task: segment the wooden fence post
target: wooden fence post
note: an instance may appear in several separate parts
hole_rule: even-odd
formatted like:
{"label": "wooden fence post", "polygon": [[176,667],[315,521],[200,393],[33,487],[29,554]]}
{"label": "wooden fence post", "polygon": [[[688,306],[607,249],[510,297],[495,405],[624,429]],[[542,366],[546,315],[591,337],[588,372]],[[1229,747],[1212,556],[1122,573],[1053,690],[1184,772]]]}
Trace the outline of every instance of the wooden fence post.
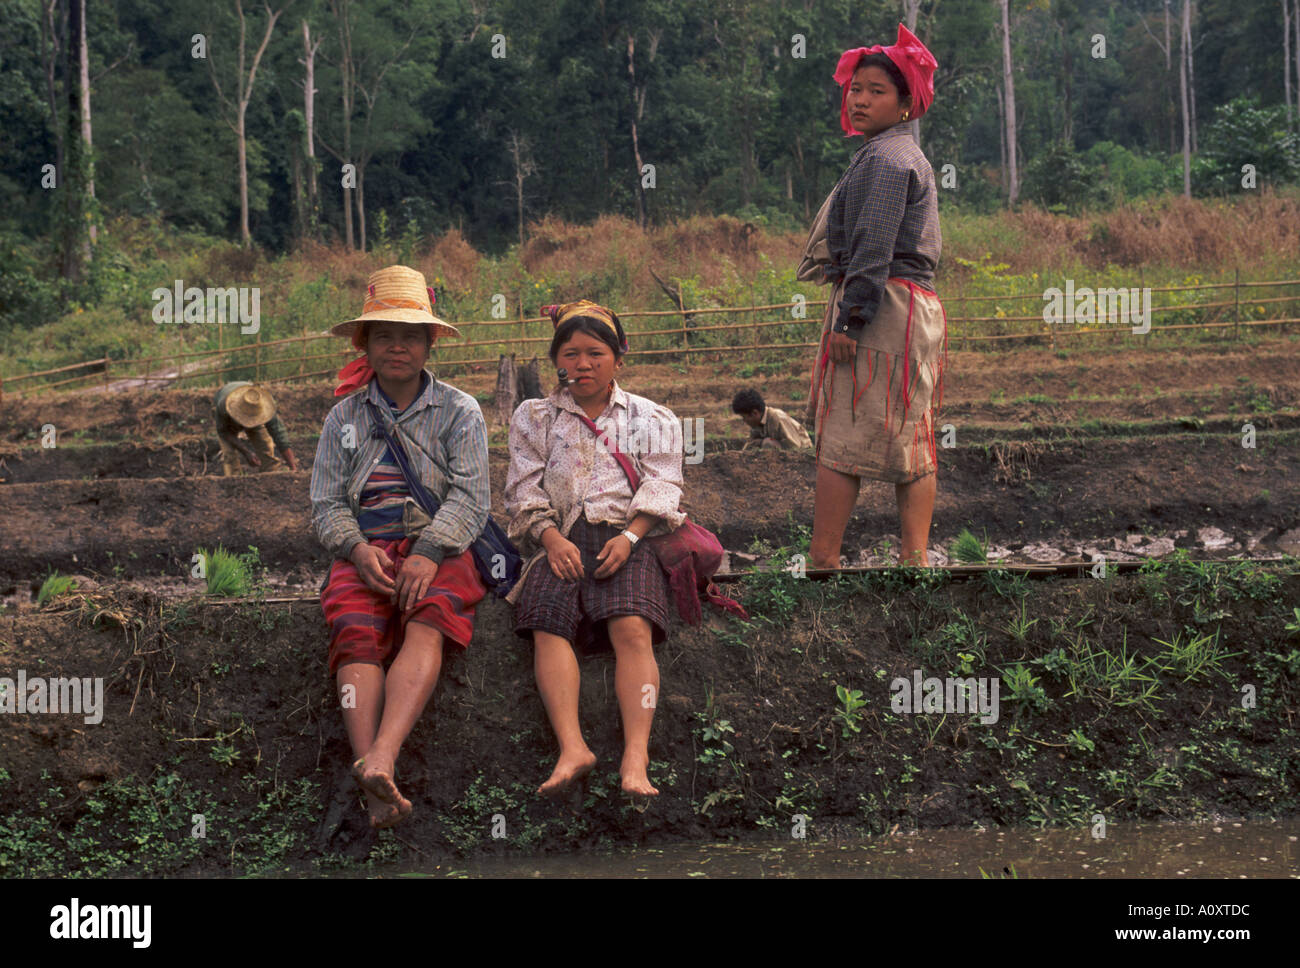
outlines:
{"label": "wooden fence post", "polygon": [[1234,340],[1239,339],[1239,267],[1234,267]]}

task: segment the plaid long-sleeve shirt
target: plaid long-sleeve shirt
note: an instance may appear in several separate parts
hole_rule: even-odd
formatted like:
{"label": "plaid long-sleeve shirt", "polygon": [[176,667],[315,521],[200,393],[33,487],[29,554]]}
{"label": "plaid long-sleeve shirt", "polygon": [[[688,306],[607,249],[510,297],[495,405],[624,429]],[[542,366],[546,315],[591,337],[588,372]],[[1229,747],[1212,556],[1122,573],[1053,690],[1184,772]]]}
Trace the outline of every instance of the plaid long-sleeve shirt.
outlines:
{"label": "plaid long-sleeve shirt", "polygon": [[858,150],[836,188],[827,216],[827,242],[833,265],[826,270],[828,281],[846,280],[833,329],[857,339],[864,325],[872,320],[880,304],[888,277],[907,279],[934,292],[933,276],[940,256],[942,242],[938,217],[936,188],[932,168],[905,125],[900,123],[872,137]]}
{"label": "plaid long-sleeve shirt", "polygon": [[[410,551],[440,563],[445,556],[462,553],[475,541],[487,522],[490,504],[488,457],[485,423],[478,403],[471,395],[429,377],[425,380],[422,391],[390,428],[400,438],[417,478],[441,502],[433,521],[423,530]],[[384,439],[372,436],[372,418],[364,402],[369,398],[386,418],[392,412],[382,396],[376,378],[364,390],[350,394],[332,408],[326,418],[317,447],[310,487],[314,527],[321,544],[337,557],[347,558],[356,545],[366,540],[357,522],[361,494],[373,469],[381,462],[387,447]]]}

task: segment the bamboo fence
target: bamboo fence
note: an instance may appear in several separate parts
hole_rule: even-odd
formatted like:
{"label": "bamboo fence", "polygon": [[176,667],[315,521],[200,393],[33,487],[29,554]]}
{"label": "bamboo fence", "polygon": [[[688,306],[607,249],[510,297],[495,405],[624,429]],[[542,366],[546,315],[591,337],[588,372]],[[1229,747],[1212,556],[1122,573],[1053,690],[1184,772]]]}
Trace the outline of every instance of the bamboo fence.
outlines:
{"label": "bamboo fence", "polygon": [[[215,386],[233,378],[280,384],[332,376],[357,350],[324,331],[265,341],[259,333],[256,339],[228,346],[225,333],[219,333],[218,348],[175,352],[134,359],[99,358],[0,379],[0,396],[48,391],[165,386]],[[1300,304],[1300,295],[1252,296],[1252,291],[1300,286],[1300,279],[1242,282],[1238,273],[1233,282],[1149,288],[1151,293],[1221,293],[1223,298],[1151,306],[1151,331],[1135,336],[1129,319],[1085,325],[1045,322],[1042,314],[1006,315],[999,304],[1046,300],[1043,292],[981,296],[943,296],[946,308],[998,303],[998,315],[948,314],[949,341],[957,349],[974,349],[1014,341],[1056,347],[1058,340],[1109,335],[1114,340],[1147,340],[1158,334],[1195,330],[1207,332],[1231,330],[1234,339],[1247,327],[1289,326],[1300,321],[1293,313]],[[627,356],[632,359],[685,358],[714,352],[734,361],[739,354],[808,350],[817,345],[825,299],[743,306],[621,311],[622,320],[646,320],[647,328],[626,327],[635,347]],[[434,360],[439,370],[497,365],[501,355],[544,356],[551,337],[549,316],[454,322],[464,335],[459,339],[439,339]],[[1012,332],[979,332],[1018,323],[1037,323],[1036,328]],[[1254,317],[1254,307],[1280,310],[1280,315],[1243,319],[1243,308]],[[679,326],[655,328],[667,317],[680,317]],[[708,323],[708,317],[743,318],[749,321]],[[781,318],[756,318],[783,310]],[[1199,317],[1193,322],[1174,321],[1191,316]]]}

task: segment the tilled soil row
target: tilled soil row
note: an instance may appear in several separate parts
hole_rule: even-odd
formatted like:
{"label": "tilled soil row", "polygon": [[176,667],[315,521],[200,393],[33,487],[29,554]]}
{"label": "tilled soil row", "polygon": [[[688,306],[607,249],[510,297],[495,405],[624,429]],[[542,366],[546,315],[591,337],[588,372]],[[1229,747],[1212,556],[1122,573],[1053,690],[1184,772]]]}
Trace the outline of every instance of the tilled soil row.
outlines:
{"label": "tilled soil row", "polygon": [[[1075,536],[1191,533],[1211,525],[1229,533],[1267,538],[1300,526],[1299,431],[1260,431],[1254,450],[1242,448],[1240,435],[1208,435],[958,448],[940,451],[939,485],[931,543],[944,544],[966,526],[1003,546]],[[189,574],[192,554],[200,547],[258,548],[264,564],[297,582],[323,574],[329,559],[313,537],[305,471],[230,478],[126,479],[18,484],[0,489],[0,579],[28,582],[52,567],[65,572],[91,570],[128,577]],[[726,548],[743,549],[757,536],[777,545],[789,539],[792,526],[812,526],[816,467],[807,454],[725,452],[686,467],[685,507],[695,520],[717,532]],[[867,481],[845,537],[846,555],[897,534],[897,513],[892,486]],[[508,459],[498,451],[490,459],[493,508],[500,519]]]}
{"label": "tilled soil row", "polygon": [[[222,474],[221,450],[214,436],[190,434],[160,445],[129,442],[83,445],[63,445],[51,448],[0,446],[0,484],[10,484],[126,478],[162,478],[216,476]],[[1139,438],[1194,434],[1241,437],[1247,424],[1258,432],[1300,428],[1300,412],[1283,412],[1244,417],[1215,416],[1204,418],[1184,417],[1172,420],[1112,421],[1092,417],[1087,424],[1055,421],[981,423],[945,412],[936,437],[950,446],[995,446],[1017,441],[1042,447],[1061,440],[1084,444],[1106,438]],[[716,416],[706,418],[705,428],[722,427],[721,437],[709,428],[702,438],[693,436],[706,455],[745,448],[750,438]],[[291,446],[303,471],[311,473],[319,435],[291,437]],[[503,444],[490,448],[498,456],[509,456]],[[243,472],[253,473],[250,467],[240,466]]]}
{"label": "tilled soil row", "polygon": [[[1295,336],[1280,336],[1245,345],[1228,340],[1149,347],[1126,345],[1064,345],[1057,351],[1035,347],[996,352],[951,351],[943,395],[943,414],[977,422],[1171,418],[1251,413],[1285,408],[1300,403],[1300,349]],[[212,388],[4,397],[0,402],[0,444],[29,445],[37,441],[41,427],[53,422],[62,438],[80,432],[93,440],[157,440],[210,432]],[[728,406],[737,389],[757,386],[774,405],[799,411],[808,392],[811,355],[788,353],[758,367],[734,363],[644,364],[631,361],[619,381],[632,392],[647,395],[683,416],[719,416],[733,421]],[[293,432],[316,431],[335,402],[330,383],[278,384],[273,387],[280,413]],[[484,401],[491,400],[496,372],[486,367],[446,376],[451,383]],[[543,361],[544,389],[550,388],[549,362]]]}

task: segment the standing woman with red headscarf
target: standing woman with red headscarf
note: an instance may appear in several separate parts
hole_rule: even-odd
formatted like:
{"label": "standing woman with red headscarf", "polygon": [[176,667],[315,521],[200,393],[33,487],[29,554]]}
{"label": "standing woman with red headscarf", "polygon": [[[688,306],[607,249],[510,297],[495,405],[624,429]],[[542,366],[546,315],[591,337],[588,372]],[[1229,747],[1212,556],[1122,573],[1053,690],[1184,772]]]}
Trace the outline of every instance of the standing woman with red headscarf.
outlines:
{"label": "standing woman with red headscarf", "polygon": [[810,550],[813,567],[840,568],[841,542],[864,478],[894,482],[901,522],[901,564],[928,565],[927,544],[936,491],[934,408],[941,393],[942,369],[946,359],[946,318],[932,281],[942,248],[933,169],[908,131],[907,122],[923,115],[933,101],[934,56],[900,23],[896,45],[851,49],[841,56],[834,78],[842,86],[841,123],[846,135],[866,138],[825,205],[824,281],[833,283],[812,378],[808,417],[815,422],[818,465],[814,526]]}

